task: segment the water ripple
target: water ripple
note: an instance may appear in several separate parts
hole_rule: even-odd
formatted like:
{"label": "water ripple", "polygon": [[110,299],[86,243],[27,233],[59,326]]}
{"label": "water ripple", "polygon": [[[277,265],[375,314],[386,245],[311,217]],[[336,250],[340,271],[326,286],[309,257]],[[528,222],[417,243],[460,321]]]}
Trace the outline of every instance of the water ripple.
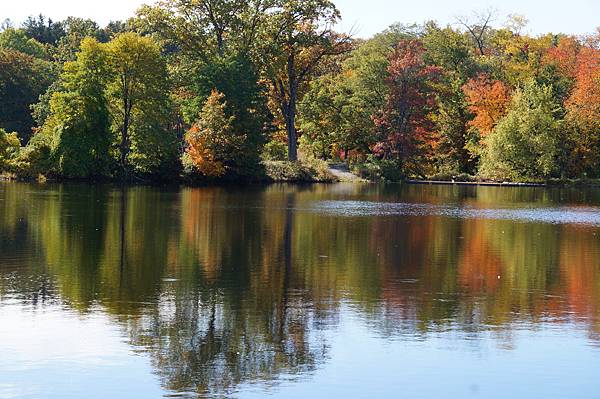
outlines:
{"label": "water ripple", "polygon": [[520,208],[477,208],[466,205],[452,205],[446,204],[442,205],[417,203],[392,203],[361,201],[319,201],[311,204],[308,211],[339,216],[355,217],[368,216],[440,216],[465,219],[476,218],[559,224],[576,224],[600,226],[600,208],[592,207],[542,207]]}

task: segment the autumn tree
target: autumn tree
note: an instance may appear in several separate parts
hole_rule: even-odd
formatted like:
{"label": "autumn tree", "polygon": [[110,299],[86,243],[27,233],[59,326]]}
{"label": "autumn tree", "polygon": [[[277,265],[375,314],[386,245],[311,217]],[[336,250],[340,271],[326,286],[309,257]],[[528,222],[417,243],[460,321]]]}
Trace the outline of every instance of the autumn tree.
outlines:
{"label": "autumn tree", "polygon": [[303,133],[302,140],[316,156],[327,158],[351,151],[365,158],[371,151],[371,146],[376,142],[376,127],[372,118],[383,106],[389,89],[386,83],[390,58],[400,40],[416,37],[413,27],[408,26],[394,25],[384,32],[360,44],[341,61],[335,60],[339,64],[338,68],[312,81],[299,106],[299,126]]}
{"label": "autumn tree", "polygon": [[571,130],[571,136],[573,143],[573,152],[571,156],[571,174],[577,176],[584,174],[595,176],[600,176],[600,54],[600,50],[590,47],[583,47],[577,57],[575,71],[575,86],[570,96],[566,102],[568,124]]}
{"label": "autumn tree", "polygon": [[543,64],[548,65],[554,64],[565,75],[574,79],[577,75],[578,63],[578,55],[582,47],[581,43],[574,37],[568,36],[561,36],[556,39],[556,43],[552,46],[548,48],[542,58]]}
{"label": "autumn tree", "polygon": [[507,29],[499,29],[494,31],[491,40],[490,46],[491,54],[480,59],[483,69],[496,79],[500,80],[512,87],[516,87],[529,80],[539,78],[540,74],[549,71],[543,71],[544,66],[543,57],[547,50],[553,43],[555,39],[553,35],[541,35],[536,37],[532,37],[527,35],[522,35]]}
{"label": "autumn tree", "polygon": [[427,23],[423,40],[425,51],[424,57],[427,63],[441,68],[440,80],[436,83],[437,99],[437,106],[435,111],[432,115],[438,137],[438,145],[435,160],[437,171],[445,174],[474,173],[476,164],[466,148],[469,137],[469,122],[471,115],[467,106],[467,99],[461,87],[476,73],[478,67],[472,54],[470,43],[464,35],[450,27],[441,28],[434,23]]}
{"label": "autumn tree", "polygon": [[398,45],[391,58],[388,70],[389,74],[387,81],[389,89],[385,105],[375,121],[381,139],[375,148],[375,152],[382,158],[395,160],[399,169],[406,175],[413,174],[424,174],[428,157],[431,155],[431,149],[435,146],[434,127],[430,114],[436,103],[435,91],[432,83],[439,78],[440,71],[438,67],[427,65],[423,59],[425,50],[423,44],[420,40],[403,40]]}
{"label": "autumn tree", "polygon": [[237,173],[236,167],[242,154],[242,145],[245,138],[240,135],[236,135],[232,127],[235,118],[226,116],[226,105],[225,96],[217,91],[213,91],[204,105],[197,121],[186,134],[187,151],[186,149],[187,161],[202,175],[208,177],[220,177],[232,170]]}
{"label": "autumn tree", "polygon": [[474,117],[468,124],[477,130],[479,138],[484,138],[489,135],[497,124],[506,113],[511,97],[510,89],[506,84],[501,81],[493,79],[488,74],[479,74],[477,77],[470,80],[462,87],[467,99],[468,106]]}
{"label": "autumn tree", "polygon": [[162,0],[151,6],[144,6],[138,12],[137,25],[144,31],[152,32],[165,44],[174,86],[174,97],[184,124],[188,126],[195,123],[211,93],[215,90],[223,94],[227,99],[225,113],[232,118],[232,128],[237,134],[245,136],[244,159],[246,172],[251,174],[260,162],[260,156],[271,117],[267,104],[266,86],[261,82],[261,65],[267,61],[257,39],[259,34],[264,34],[267,19],[275,4],[273,0],[205,0],[192,2],[180,0]]}
{"label": "autumn tree", "polygon": [[193,71],[187,80],[184,92],[188,97],[179,99],[180,109],[185,122],[191,124],[195,123],[202,111],[204,105],[214,90],[221,93],[227,98],[225,112],[228,117],[233,117],[231,128],[239,135],[245,137],[244,144],[244,158],[239,160],[245,164],[244,170],[250,174],[254,172],[260,161],[259,157],[272,119],[269,112],[266,99],[268,94],[264,85],[259,84],[259,73],[251,61],[242,55],[231,54],[213,59],[210,63],[198,63],[187,70]]}
{"label": "autumn tree", "polygon": [[57,23],[42,16],[30,18],[17,29],[9,21],[0,27],[0,128],[17,134],[24,144],[11,165],[73,177],[165,175],[179,172],[186,145],[186,160],[201,159],[194,168],[203,175],[250,177],[262,171],[261,157],[297,160],[299,144],[303,153],[323,158],[343,158],[376,170],[384,167],[406,175],[430,176],[465,173],[513,179],[529,179],[562,176],[600,176],[600,35],[577,37],[552,33],[533,36],[524,33],[525,19],[513,14],[502,28],[493,27],[493,11],[458,19],[458,26],[440,26],[434,22],[411,26],[395,25],[372,38],[355,40],[334,30],[340,19],[340,13],[330,0],[162,0],[141,8],[135,18],[101,27],[92,20],[70,17]]}
{"label": "autumn tree", "polygon": [[552,85],[556,97],[561,103],[565,103],[570,96],[576,84],[577,66],[577,60],[583,46],[576,37],[559,35],[555,36],[550,46],[542,50],[541,64],[537,72],[536,80],[542,84]]}

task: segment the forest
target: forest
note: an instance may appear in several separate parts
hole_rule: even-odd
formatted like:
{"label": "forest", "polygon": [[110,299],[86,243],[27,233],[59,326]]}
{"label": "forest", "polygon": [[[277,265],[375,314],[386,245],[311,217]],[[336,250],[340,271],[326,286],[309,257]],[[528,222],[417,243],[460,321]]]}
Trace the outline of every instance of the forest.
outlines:
{"label": "forest", "polygon": [[504,18],[491,11],[476,13],[445,27],[434,21],[411,25],[397,23],[366,40],[338,30],[341,14],[330,0],[161,0],[150,6],[143,6],[128,21],[114,21],[103,27],[92,20],[72,17],[56,22],[40,14],[19,24],[5,19],[0,28],[0,171],[6,177],[26,179],[38,178],[146,181],[240,181],[287,180],[330,181],[329,163],[344,163],[356,174],[371,180],[400,181],[407,179],[522,181],[600,178],[600,30],[583,37],[556,33],[526,35],[527,19],[516,14]]}

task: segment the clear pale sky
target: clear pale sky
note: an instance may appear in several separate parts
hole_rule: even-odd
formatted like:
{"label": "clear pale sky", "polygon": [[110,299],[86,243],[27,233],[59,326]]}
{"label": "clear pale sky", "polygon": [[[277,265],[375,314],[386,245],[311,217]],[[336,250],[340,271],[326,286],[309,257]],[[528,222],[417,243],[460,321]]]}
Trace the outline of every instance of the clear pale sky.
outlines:
{"label": "clear pale sky", "polygon": [[[457,15],[469,15],[473,10],[484,10],[492,6],[503,15],[514,13],[526,16],[530,23],[525,31],[535,34],[548,32],[581,34],[593,32],[600,24],[600,0],[441,0],[334,0],[341,12],[344,19],[340,29],[347,30],[353,27],[357,36],[366,37],[382,30],[394,22],[413,23],[434,19],[442,23],[453,23]],[[9,18],[18,24],[24,20],[27,16],[42,13],[58,21],[70,15],[94,19],[102,25],[111,20],[125,19],[133,14],[140,4],[151,2],[150,0],[0,0],[0,21]],[[499,18],[495,25],[501,26],[504,18]]]}

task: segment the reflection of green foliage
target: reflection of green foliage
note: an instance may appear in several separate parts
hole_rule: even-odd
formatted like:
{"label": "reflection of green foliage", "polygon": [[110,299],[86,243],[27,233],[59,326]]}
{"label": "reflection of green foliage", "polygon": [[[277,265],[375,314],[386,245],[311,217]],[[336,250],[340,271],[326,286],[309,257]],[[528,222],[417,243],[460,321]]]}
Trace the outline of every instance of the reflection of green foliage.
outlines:
{"label": "reflection of green foliage", "polygon": [[[132,344],[150,353],[165,387],[171,390],[226,395],[245,381],[271,381],[281,375],[312,370],[328,356],[325,329],[337,324],[347,304],[381,335],[404,333],[426,337],[432,331],[454,329],[475,334],[484,330],[509,330],[514,323],[561,317],[574,312],[584,324],[600,313],[600,241],[585,227],[503,220],[430,216],[345,216],[311,211],[317,201],[340,199],[438,205],[458,204],[471,209],[549,207],[561,200],[571,203],[595,203],[600,201],[600,192],[479,187],[413,186],[378,186],[290,187],[274,185],[266,188],[203,188],[172,191],[145,187],[123,188],[79,185],[38,187],[34,185],[5,184],[0,187],[0,237],[14,237],[14,241],[0,242],[0,295],[14,295],[26,301],[60,300],[84,314],[103,309],[126,328]],[[591,324],[586,328],[597,333],[599,326]]]}

